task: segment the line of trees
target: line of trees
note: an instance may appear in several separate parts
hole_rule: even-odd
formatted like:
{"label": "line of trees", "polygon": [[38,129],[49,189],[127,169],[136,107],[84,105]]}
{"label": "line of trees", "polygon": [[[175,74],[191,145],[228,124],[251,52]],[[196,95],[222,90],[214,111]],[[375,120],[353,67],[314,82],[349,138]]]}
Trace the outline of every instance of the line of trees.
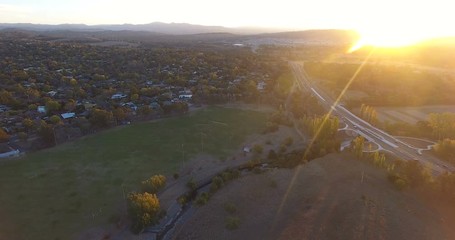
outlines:
{"label": "line of trees", "polygon": [[362,104],[360,110],[360,117],[366,121],[372,124],[377,124],[378,122],[377,114],[376,110],[372,107],[364,104]]}
{"label": "line of trees", "polygon": [[315,146],[318,147],[320,151],[325,153],[338,151],[340,147],[340,142],[336,136],[339,126],[339,119],[336,117],[330,117],[326,115],[320,116],[315,116],[311,117],[305,115],[301,120],[300,126],[303,130],[311,135],[314,139]]}

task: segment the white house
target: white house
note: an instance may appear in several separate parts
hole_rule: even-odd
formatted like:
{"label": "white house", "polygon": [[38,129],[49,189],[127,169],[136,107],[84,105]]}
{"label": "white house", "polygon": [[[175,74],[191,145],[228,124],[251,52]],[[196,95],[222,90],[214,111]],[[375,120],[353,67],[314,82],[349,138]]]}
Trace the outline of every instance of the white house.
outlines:
{"label": "white house", "polygon": [[127,97],[127,95],[125,94],[119,93],[117,93],[113,95],[112,94],[111,99],[122,99]]}
{"label": "white house", "polygon": [[67,112],[69,113],[65,113],[61,114],[61,117],[64,119],[68,119],[73,118],[77,115],[73,112]]}
{"label": "white house", "polygon": [[44,106],[38,106],[37,111],[40,113],[46,113],[46,107]]}

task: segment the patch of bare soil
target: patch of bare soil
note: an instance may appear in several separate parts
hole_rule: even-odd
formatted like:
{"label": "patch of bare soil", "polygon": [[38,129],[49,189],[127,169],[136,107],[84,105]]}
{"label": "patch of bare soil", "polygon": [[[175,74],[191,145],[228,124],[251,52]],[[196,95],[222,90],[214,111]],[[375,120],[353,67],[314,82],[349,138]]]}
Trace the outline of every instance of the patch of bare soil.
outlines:
{"label": "patch of bare soil", "polygon": [[[205,206],[198,208],[191,218],[176,229],[174,239],[450,239],[441,227],[441,216],[411,193],[398,191],[388,180],[385,172],[366,163],[355,160],[351,154],[343,153],[330,155],[312,161],[305,165],[294,169],[274,169],[261,174],[249,174],[227,185],[213,196]],[[228,230],[225,225],[228,218],[239,219],[239,227],[234,230]],[[226,211],[226,204],[234,205],[235,211]]]}
{"label": "patch of bare soil", "polygon": [[[266,158],[269,151],[273,149],[277,152],[284,141],[290,137],[293,139],[293,143],[287,147],[287,151],[291,151],[297,149],[301,149],[304,143],[296,131],[292,128],[284,126],[280,126],[278,131],[272,133],[262,134],[254,134],[248,137],[240,148],[233,152],[231,156],[227,158],[217,158],[207,154],[199,154],[183,165],[179,173],[180,177],[176,180],[172,180],[172,176],[168,176],[168,184],[165,191],[159,194],[161,204],[164,209],[166,209],[171,206],[179,196],[187,191],[186,183],[192,178],[196,181],[199,181],[208,177],[225,169],[241,165],[255,158]],[[246,153],[243,151],[243,147],[251,148],[255,145],[261,145],[263,149],[261,154]]]}

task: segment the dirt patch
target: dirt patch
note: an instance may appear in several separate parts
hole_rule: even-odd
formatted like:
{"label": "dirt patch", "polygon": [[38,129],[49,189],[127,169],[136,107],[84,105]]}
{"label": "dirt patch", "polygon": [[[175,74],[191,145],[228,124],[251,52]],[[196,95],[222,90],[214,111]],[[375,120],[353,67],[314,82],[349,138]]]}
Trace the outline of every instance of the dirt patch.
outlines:
{"label": "dirt patch", "polygon": [[[355,160],[355,156],[345,154],[333,154],[314,160],[302,167],[291,170],[287,169],[275,169],[259,175],[251,174],[234,181],[215,194],[207,205],[197,209],[192,218],[177,229],[175,239],[447,239],[447,234],[441,227],[440,216],[410,193],[397,191],[387,180],[385,172],[365,163]],[[228,217],[239,220],[238,229],[228,230],[225,226]],[[226,211],[226,204],[235,206],[235,211]]]}
{"label": "dirt patch", "polygon": [[[231,157],[223,158],[217,158],[207,154],[199,154],[184,164],[179,172],[179,179],[175,180],[170,176],[168,177],[169,181],[165,191],[160,194],[160,200],[163,208],[167,208],[174,203],[175,199],[187,190],[186,183],[192,178],[196,181],[204,179],[212,175],[225,169],[237,166],[246,163],[250,160],[257,158],[266,158],[269,151],[272,150],[278,151],[285,139],[290,137],[293,139],[293,143],[287,147],[287,151],[291,151],[302,147],[304,143],[296,131],[292,128],[284,126],[280,126],[278,131],[272,133],[262,134],[255,134],[248,136],[241,148],[232,153]],[[251,148],[255,145],[261,145],[263,149],[262,153],[258,154],[252,153],[246,153],[243,151],[243,147]]]}

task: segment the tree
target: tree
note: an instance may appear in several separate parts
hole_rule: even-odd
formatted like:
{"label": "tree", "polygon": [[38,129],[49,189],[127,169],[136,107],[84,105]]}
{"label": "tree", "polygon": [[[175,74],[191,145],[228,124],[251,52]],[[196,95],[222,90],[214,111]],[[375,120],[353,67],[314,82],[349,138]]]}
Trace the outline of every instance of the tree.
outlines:
{"label": "tree", "polygon": [[33,120],[29,119],[30,118],[25,118],[22,122],[23,125],[28,131],[33,130],[34,126],[34,124]]}
{"label": "tree", "polygon": [[156,193],[163,189],[166,184],[166,177],[162,175],[155,175],[150,178],[144,181],[142,181],[142,188],[144,192],[155,193]]}
{"label": "tree", "polygon": [[132,100],[130,101],[137,101],[139,98],[139,94],[135,93],[136,94],[132,94],[130,99]]}
{"label": "tree", "polygon": [[358,158],[361,158],[363,155],[363,153],[365,141],[364,137],[360,136],[358,136],[352,141],[351,146],[354,153]]}
{"label": "tree", "polygon": [[132,220],[132,231],[135,233],[139,233],[144,230],[144,228],[152,224],[156,224],[159,219],[160,207],[160,203],[158,197],[154,194],[149,193],[130,193],[128,196],[128,212]]}
{"label": "tree", "polygon": [[261,154],[263,152],[263,148],[262,145],[258,144],[255,144],[252,149],[253,153],[257,154]]}
{"label": "tree", "polygon": [[455,114],[451,113],[433,113],[429,115],[429,125],[433,130],[433,136],[440,140],[446,138],[455,138]]}
{"label": "tree", "polygon": [[112,113],[113,113],[113,117],[115,118],[117,122],[120,122],[125,120],[127,116],[126,111],[126,109],[122,107],[120,107],[115,109],[114,109]]}
{"label": "tree", "polygon": [[152,109],[149,106],[145,105],[140,107],[139,106],[138,113],[143,116],[147,116],[151,114],[152,113]]}
{"label": "tree", "polygon": [[55,115],[52,116],[48,119],[52,122],[51,123],[55,125],[61,123],[61,118],[59,116]]}
{"label": "tree", "polygon": [[67,111],[73,111],[76,107],[76,101],[72,99],[69,99],[68,102],[65,103],[64,109]]}
{"label": "tree", "polygon": [[7,142],[9,139],[9,135],[2,129],[4,128],[0,128],[0,142]]}
{"label": "tree", "polygon": [[48,102],[47,100],[45,107],[46,105],[46,109],[47,113],[52,113],[59,110],[61,106],[57,101],[53,100],[49,100]]}
{"label": "tree", "polygon": [[113,115],[112,112],[100,109],[93,109],[90,115],[90,117],[89,119],[92,125],[103,128],[104,127],[108,127],[111,123],[113,119]]}
{"label": "tree", "polygon": [[44,142],[47,145],[51,145],[55,144],[55,136],[53,126],[42,121],[38,130],[38,134]]}

